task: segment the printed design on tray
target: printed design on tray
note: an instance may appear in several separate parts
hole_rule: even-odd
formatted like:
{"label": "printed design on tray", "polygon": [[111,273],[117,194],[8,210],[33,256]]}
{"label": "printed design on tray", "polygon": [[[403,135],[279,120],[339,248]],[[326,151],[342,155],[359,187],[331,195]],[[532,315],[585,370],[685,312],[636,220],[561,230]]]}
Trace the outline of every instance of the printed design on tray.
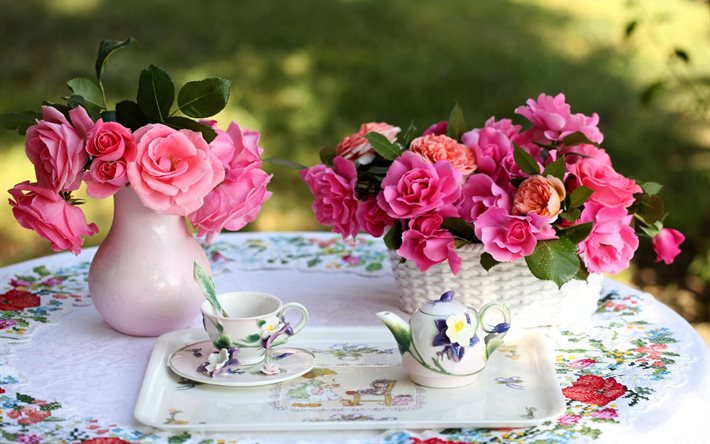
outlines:
{"label": "printed design on tray", "polygon": [[342,368],[335,369],[323,367],[318,367],[313,369],[294,382],[277,386],[273,391],[274,401],[273,406],[278,410],[302,411],[309,410],[324,412],[346,412],[363,410],[367,412],[378,411],[391,411],[412,410],[421,409],[423,396],[421,388],[410,382],[403,382],[393,378],[382,377],[373,379],[368,383],[356,382],[361,378],[349,377],[349,372]]}
{"label": "printed design on tray", "polygon": [[168,411],[168,417],[164,420],[163,424],[168,425],[186,425],[191,423],[187,420],[178,419],[177,416],[183,412],[180,410],[171,407]]}
{"label": "printed design on tray", "polygon": [[396,421],[398,418],[390,416],[382,417],[375,417],[371,415],[347,413],[341,413],[339,414],[333,414],[328,417],[320,417],[308,418],[303,421],[306,422],[352,422],[375,421]]}
{"label": "printed design on tray", "polygon": [[535,411],[538,409],[534,407],[526,407],[528,406],[525,407],[526,413],[520,416],[523,418],[528,419],[534,419],[535,417]]}
{"label": "printed design on tray", "polygon": [[326,349],[312,348],[307,349],[312,352],[321,355],[320,357],[329,356],[336,358],[335,362],[327,362],[331,366],[348,366],[353,364],[378,366],[391,365],[398,362],[399,355],[396,348],[388,348],[374,347],[367,344],[337,343]]}
{"label": "printed design on tray", "polygon": [[516,345],[503,345],[498,348],[499,353],[500,352],[504,354],[502,355],[513,360],[519,360],[521,356],[519,352],[518,351],[518,346]]}
{"label": "printed design on tray", "polygon": [[509,388],[516,389],[524,389],[524,382],[522,378],[518,376],[513,376],[509,377],[498,377],[494,379],[498,384],[502,384]]}
{"label": "printed design on tray", "polygon": [[211,245],[204,246],[213,266],[213,272],[219,273],[234,269],[275,269],[284,268],[306,271],[346,271],[368,276],[377,276],[391,274],[387,250],[382,248],[381,241],[366,235],[358,235],[357,240],[343,240],[338,236],[317,238],[300,236],[277,236],[266,239],[248,239],[241,241],[218,241]]}

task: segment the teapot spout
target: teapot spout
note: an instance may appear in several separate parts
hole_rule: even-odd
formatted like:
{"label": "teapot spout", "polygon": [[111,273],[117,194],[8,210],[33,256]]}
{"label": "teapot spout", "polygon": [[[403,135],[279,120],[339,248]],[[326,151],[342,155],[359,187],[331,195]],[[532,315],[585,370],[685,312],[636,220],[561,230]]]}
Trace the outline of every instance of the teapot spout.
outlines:
{"label": "teapot spout", "polygon": [[412,340],[411,336],[411,332],[409,324],[396,314],[386,311],[378,312],[376,315],[392,333],[398,345],[399,350],[401,354],[409,352]]}

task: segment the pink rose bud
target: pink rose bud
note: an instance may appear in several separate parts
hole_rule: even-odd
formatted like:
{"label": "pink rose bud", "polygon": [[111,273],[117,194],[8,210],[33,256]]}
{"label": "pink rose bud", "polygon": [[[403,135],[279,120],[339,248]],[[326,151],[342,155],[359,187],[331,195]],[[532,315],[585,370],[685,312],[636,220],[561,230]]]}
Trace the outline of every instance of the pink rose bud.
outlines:
{"label": "pink rose bud", "polygon": [[514,196],[512,212],[516,215],[525,215],[530,213],[534,213],[549,218],[550,221],[554,221],[561,211],[561,204],[564,200],[566,195],[564,184],[558,178],[551,176],[544,177],[539,175],[528,177],[522,182]]}
{"label": "pink rose bud", "polygon": [[440,160],[446,160],[455,168],[459,170],[464,176],[468,176],[476,170],[476,164],[474,155],[471,149],[457,142],[453,139],[445,135],[440,135],[430,134],[414,139],[410,145],[409,150],[424,157],[433,163]]}
{"label": "pink rose bud", "polygon": [[401,129],[386,123],[381,123],[371,122],[362,124],[358,132],[343,139],[336,148],[336,154],[346,159],[362,165],[371,163],[375,159],[376,152],[369,142],[364,136],[371,132],[376,132],[385,136],[390,142],[394,142]]}
{"label": "pink rose bud", "polygon": [[684,242],[685,236],[677,230],[674,229],[664,228],[652,239],[652,245],[657,255],[657,262],[663,261],[666,264],[673,264],[675,257],[681,252],[679,245]]}

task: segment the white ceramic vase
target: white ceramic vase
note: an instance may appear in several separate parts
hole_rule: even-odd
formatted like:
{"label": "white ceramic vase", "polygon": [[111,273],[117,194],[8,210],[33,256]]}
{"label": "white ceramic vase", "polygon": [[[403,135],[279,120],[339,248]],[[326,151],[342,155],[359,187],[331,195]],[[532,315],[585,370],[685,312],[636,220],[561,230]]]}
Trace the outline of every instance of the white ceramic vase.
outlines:
{"label": "white ceramic vase", "polygon": [[201,246],[188,231],[183,216],[157,214],[143,205],[131,187],[124,187],[114,197],[114,214],[112,226],[106,238],[96,252],[89,271],[89,291],[96,309],[110,326],[121,333],[138,336],[157,336],[173,330],[189,327],[199,315],[204,296],[193,279],[193,264],[195,260],[209,273],[209,262]]}

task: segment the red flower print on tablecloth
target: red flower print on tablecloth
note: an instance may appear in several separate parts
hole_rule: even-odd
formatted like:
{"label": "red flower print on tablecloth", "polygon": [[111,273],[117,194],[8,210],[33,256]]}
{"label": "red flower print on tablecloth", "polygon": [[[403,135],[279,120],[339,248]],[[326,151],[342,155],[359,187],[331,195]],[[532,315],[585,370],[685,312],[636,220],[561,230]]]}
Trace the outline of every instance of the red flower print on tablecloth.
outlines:
{"label": "red flower print on tablecloth", "polygon": [[667,344],[660,343],[662,344],[652,344],[648,346],[638,347],[633,350],[633,351],[646,354],[647,355],[641,358],[636,361],[640,363],[645,363],[651,361],[657,361],[652,363],[652,365],[658,366],[657,363],[664,365],[661,361],[662,357],[662,353],[667,349]]}
{"label": "red flower print on tablecloth", "polygon": [[580,421],[581,417],[577,415],[562,415],[558,420],[559,423],[563,425],[571,425],[575,424]]}
{"label": "red flower print on tablecloth", "polygon": [[413,437],[409,444],[462,444],[462,442],[458,441],[454,441],[446,440],[439,438],[433,438],[425,439],[425,440],[414,437]]}
{"label": "red flower print on tablecloth", "polygon": [[28,425],[36,423],[42,421],[50,416],[51,416],[51,412],[46,410],[42,410],[37,407],[24,407],[19,410],[10,410],[7,414],[8,417],[12,419],[17,419],[17,423],[21,425]]}
{"label": "red flower print on tablecloth", "polygon": [[616,399],[625,393],[627,389],[624,385],[618,383],[613,377],[604,378],[594,375],[585,375],[580,377],[574,382],[572,386],[565,388],[562,391],[567,398],[590,404],[594,404],[603,406]]}
{"label": "red flower print on tablecloth", "polygon": [[585,368],[597,362],[595,359],[588,358],[584,358],[569,362],[568,366],[570,367],[577,368]]}
{"label": "red flower print on tablecloth", "polygon": [[37,296],[29,292],[21,290],[10,290],[0,295],[0,310],[9,311],[19,311],[31,307],[36,307],[40,305],[40,298]]}
{"label": "red flower print on tablecloth", "polygon": [[130,442],[119,438],[111,437],[99,437],[90,439],[81,442],[83,444],[131,444]]}
{"label": "red flower print on tablecloth", "polygon": [[610,408],[605,408],[595,411],[591,414],[592,417],[600,419],[612,419],[618,417],[618,414],[616,409]]}

